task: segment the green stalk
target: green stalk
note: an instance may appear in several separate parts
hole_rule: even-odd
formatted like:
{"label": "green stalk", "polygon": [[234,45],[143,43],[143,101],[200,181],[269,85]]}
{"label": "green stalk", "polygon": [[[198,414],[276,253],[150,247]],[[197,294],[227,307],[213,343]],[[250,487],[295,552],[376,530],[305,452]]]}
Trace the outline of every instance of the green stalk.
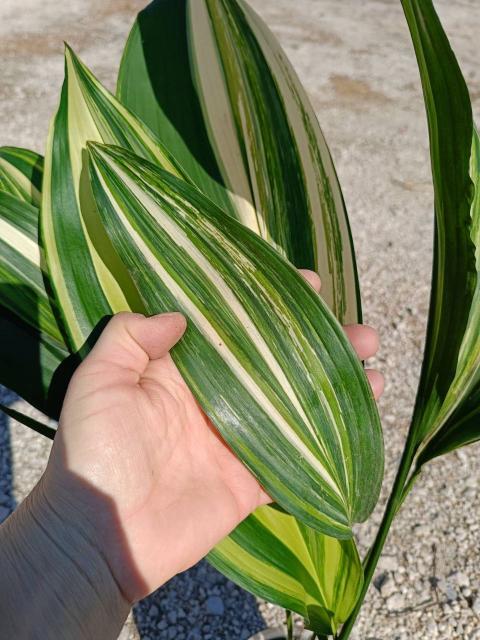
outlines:
{"label": "green stalk", "polygon": [[379,528],[375,539],[364,561],[364,583],[356,605],[349,617],[344,624],[338,636],[336,636],[337,640],[347,640],[349,637],[358,616],[378,562],[382,552],[392,523],[407,493],[413,487],[413,482],[409,482],[406,488],[405,486],[414,457],[416,448],[414,442],[414,430],[412,427],[409,432],[399,467],[389,499]]}
{"label": "green stalk", "polygon": [[294,631],[293,618],[293,614],[291,610],[286,610],[286,617],[287,635],[287,639],[290,640],[294,640],[294,636],[293,631]]}

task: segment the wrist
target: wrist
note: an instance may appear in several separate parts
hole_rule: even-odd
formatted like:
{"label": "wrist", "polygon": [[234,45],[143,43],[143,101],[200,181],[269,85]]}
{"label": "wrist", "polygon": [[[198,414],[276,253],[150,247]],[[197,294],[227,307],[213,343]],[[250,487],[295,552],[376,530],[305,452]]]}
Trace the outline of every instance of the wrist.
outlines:
{"label": "wrist", "polygon": [[32,638],[37,637],[39,624],[44,638],[55,638],[67,636],[73,640],[117,638],[129,610],[129,605],[124,598],[113,576],[107,561],[92,535],[89,524],[80,522],[73,509],[67,508],[50,496],[42,479],[29,496],[0,528],[0,568],[2,572],[0,582],[0,616],[7,619],[11,637]]}

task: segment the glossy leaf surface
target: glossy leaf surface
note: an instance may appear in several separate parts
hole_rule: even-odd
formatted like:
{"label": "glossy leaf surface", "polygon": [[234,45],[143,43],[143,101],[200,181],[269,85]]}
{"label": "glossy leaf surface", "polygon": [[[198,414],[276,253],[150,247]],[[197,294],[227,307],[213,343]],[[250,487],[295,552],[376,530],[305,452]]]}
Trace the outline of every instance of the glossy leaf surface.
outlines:
{"label": "glossy leaf surface", "polygon": [[199,176],[196,183],[201,189],[205,173],[232,193],[235,217],[286,255],[296,266],[318,270],[323,281],[323,297],[341,322],[357,322],[361,312],[353,251],[343,199],[329,152],[312,107],[293,69],[278,43],[266,26],[247,4],[233,0],[156,0],[140,13],[130,35],[120,69],[117,94],[155,133],[189,172]]}
{"label": "glossy leaf surface", "polygon": [[[402,0],[413,41],[420,71],[429,127],[430,148],[435,200],[435,235],[431,301],[424,359],[415,412],[412,425],[416,446],[423,461],[447,448],[446,433],[450,433],[451,443],[463,441],[462,435],[456,433],[457,418],[459,432],[463,431],[466,417],[476,410],[471,404],[476,396],[472,394],[479,379],[480,357],[480,300],[478,279],[479,263],[479,220],[478,171],[479,148],[477,135],[473,130],[471,103],[466,85],[454,54],[431,1]],[[439,447],[436,437],[442,439],[443,445]]]}
{"label": "glossy leaf surface", "polygon": [[350,525],[367,517],[376,502],[382,476],[382,441],[377,409],[361,366],[343,331],[320,298],[291,265],[259,237],[223,213],[197,190],[123,150],[90,145],[93,160],[92,187],[102,218],[116,250],[129,269],[147,313],[179,309],[190,319],[187,335],[173,351],[175,361],[200,404],[230,446],[259,479],[271,496],[286,510],[322,532],[344,538],[351,536]]}

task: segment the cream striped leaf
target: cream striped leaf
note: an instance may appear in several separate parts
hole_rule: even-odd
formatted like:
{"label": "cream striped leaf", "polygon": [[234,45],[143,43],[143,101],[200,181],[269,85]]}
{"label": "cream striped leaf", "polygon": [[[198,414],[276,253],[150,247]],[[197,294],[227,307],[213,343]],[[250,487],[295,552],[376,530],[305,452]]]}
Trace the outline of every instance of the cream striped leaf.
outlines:
{"label": "cream striped leaf", "polygon": [[128,274],[116,255],[101,225],[86,173],[85,157],[87,140],[114,142],[132,147],[139,153],[157,161],[170,170],[174,169],[169,159],[141,125],[107,93],[67,46],[65,54],[65,80],[57,113],[51,125],[46,156],[41,217],[42,238],[55,295],[60,308],[72,351],[82,349],[95,326],[107,315],[140,305]]}
{"label": "cream striped leaf", "polygon": [[363,572],[356,548],[353,540],[340,540],[319,534],[293,517],[267,506],[258,509],[244,521],[208,555],[208,560],[228,577],[244,588],[269,601],[299,613],[305,620],[306,627],[314,630],[318,634],[330,635],[336,632],[340,623],[346,620],[357,599],[363,580]]}
{"label": "cream striped leaf", "polygon": [[318,270],[323,280],[322,295],[341,322],[358,322],[360,315],[360,303],[353,248],[344,204],[330,154],[311,105],[295,73],[281,48],[266,26],[246,3],[235,0],[155,0],[139,13],[126,47],[120,69],[117,94],[159,137],[184,166],[194,171],[200,167],[227,187],[233,195],[237,218],[281,251],[297,266]]}
{"label": "cream striped leaf", "polygon": [[32,151],[26,149],[13,147],[0,147],[0,192],[4,191],[18,198],[36,206],[40,204],[41,196],[43,169],[43,157]]}
{"label": "cream striped leaf", "polygon": [[320,298],[291,265],[260,238],[229,217],[194,188],[124,150],[90,144],[93,190],[104,224],[117,251],[131,273],[147,314],[179,308],[190,319],[189,330],[172,354],[187,383],[226,441],[258,478],[267,491],[283,508],[324,533],[345,538],[351,535],[351,523],[365,519],[377,501],[382,475],[382,439],[377,409],[362,367],[340,327]]}
{"label": "cream striped leaf", "polygon": [[[140,116],[191,172],[203,169],[230,188],[234,195],[238,212],[235,217],[270,241],[272,236],[263,222],[264,211],[253,210],[255,185],[249,178],[256,168],[265,172],[259,181],[267,188],[255,191],[258,196],[274,189],[278,197],[287,193],[274,166],[250,162],[252,156],[242,152],[252,146],[264,162],[273,146],[273,158],[281,157],[284,147],[276,138],[278,126],[283,134],[282,141],[291,134],[297,138],[290,148],[303,150],[303,157],[297,157],[297,166],[302,163],[306,168],[287,176],[287,185],[297,180],[297,187],[302,190],[306,181],[310,184],[306,196],[310,209],[292,207],[287,201],[276,210],[267,208],[270,215],[279,215],[278,237],[272,241],[298,265],[318,269],[322,278],[322,289],[327,301],[343,321],[355,322],[361,319],[359,293],[356,278],[354,255],[341,193],[328,150],[308,98],[284,54],[265,25],[243,4],[248,28],[244,23],[231,40],[233,20],[215,20],[215,30],[227,46],[222,49],[215,36],[211,16],[206,14],[207,2],[172,1],[151,2],[138,16],[126,46],[120,70],[117,92],[122,101]],[[216,564],[224,573],[258,595],[280,604],[285,604],[284,590],[280,584],[275,592],[271,588],[271,576],[250,552],[262,543],[262,534],[251,515],[245,523],[252,521],[240,544],[227,538],[221,552],[222,565]],[[245,135],[247,122],[236,128],[230,103],[232,86],[239,88],[243,107],[246,103],[249,123],[262,121],[254,140]],[[271,527],[280,543],[278,547],[296,555],[299,551],[297,542],[283,526],[281,512],[271,511]],[[332,573],[319,579],[341,580],[344,573],[348,575],[353,556],[349,555],[336,567],[328,566]],[[342,593],[331,604],[332,615],[354,604],[348,597],[342,609]],[[296,223],[297,245],[295,256],[288,233]],[[289,603],[289,607],[305,616],[305,603],[301,604]],[[277,558],[286,582],[291,567]],[[322,546],[324,537],[310,529],[310,534]],[[241,47],[233,52],[229,42],[237,42],[240,34]],[[226,5],[219,2],[212,8],[221,13]],[[291,218],[291,224],[280,219],[285,211]],[[260,74],[260,81],[254,86],[256,69]],[[266,142],[267,155],[261,153],[261,145]],[[272,101],[280,108],[271,110]],[[242,39],[241,33],[248,35],[250,40]],[[303,237],[304,251],[298,240]],[[200,13],[202,21],[193,18]],[[234,94],[232,104],[238,100]]]}
{"label": "cream striped leaf", "polygon": [[56,320],[54,304],[47,293],[48,280],[38,242],[38,208],[5,192],[0,192],[0,291],[1,309],[0,383],[12,389],[36,407],[53,417],[58,417],[58,408],[62,400],[49,397],[51,384],[55,373],[60,365],[69,355],[60,329]]}
{"label": "cream striped leaf", "polygon": [[43,259],[38,242],[38,208],[5,192],[0,192],[0,274],[1,304],[33,328],[48,336],[61,348],[65,348],[64,341],[56,319],[52,305],[45,288],[45,280],[47,276]]}

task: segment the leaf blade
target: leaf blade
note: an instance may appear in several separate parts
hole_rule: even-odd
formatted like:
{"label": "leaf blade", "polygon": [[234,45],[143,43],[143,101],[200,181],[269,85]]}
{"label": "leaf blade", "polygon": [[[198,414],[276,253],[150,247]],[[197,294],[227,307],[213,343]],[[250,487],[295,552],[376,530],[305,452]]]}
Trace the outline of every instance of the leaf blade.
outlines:
{"label": "leaf blade", "polygon": [[347,618],[356,601],[363,579],[362,567],[353,540],[341,541],[325,536],[305,527],[293,517],[268,507],[261,507],[235,529],[233,533],[218,545],[207,557],[214,566],[245,589],[259,596],[302,615],[307,625],[318,633],[329,634],[335,633],[339,624]]}
{"label": "leaf blade", "polygon": [[[219,2],[201,0],[193,2],[153,2],[138,16],[123,56],[116,95],[155,131],[175,153],[183,164],[192,160],[185,152],[185,144],[194,146],[201,138],[202,149],[196,152],[194,160],[222,181],[234,196],[235,217],[274,245],[299,267],[318,269],[322,278],[324,298],[342,322],[357,322],[361,316],[358,283],[350,231],[342,197],[329,152],[311,106],[294,72],[278,44],[263,23],[245,3],[223,0]],[[178,66],[160,64],[175,25],[175,62]],[[185,99],[173,104],[173,92],[169,91],[177,76],[183,78]]]}
{"label": "leaf blade", "polygon": [[[343,332],[318,297],[300,275],[262,240],[226,216],[196,190],[120,149],[90,145],[93,189],[105,224],[115,246],[130,269],[148,313],[180,308],[191,320],[191,343],[183,341],[174,351],[179,369],[204,409],[239,456],[260,478],[263,485],[283,507],[328,534],[349,537],[349,518],[364,518],[376,501],[381,480],[381,434],[376,407],[363,372]],[[276,433],[277,441],[260,441],[248,425],[263,424],[267,434]],[[304,312],[300,313],[291,291],[301,292]],[[323,513],[295,495],[309,494]],[[347,393],[341,363],[350,371]],[[218,374],[206,380],[205,363]],[[304,461],[305,469],[300,472],[291,455]],[[312,391],[310,373],[314,371],[319,385]],[[334,361],[324,345],[333,340]],[[265,276],[265,262],[276,265]],[[290,376],[293,365],[298,378]],[[317,394],[314,403],[308,393]],[[279,489],[279,477],[285,482]]]}
{"label": "leaf blade", "polygon": [[425,448],[468,392],[469,382],[473,372],[472,367],[464,370],[462,363],[462,344],[469,331],[469,319],[478,275],[475,263],[475,247],[470,233],[472,221],[471,206],[473,189],[469,171],[473,128],[471,105],[466,85],[454,54],[431,1],[401,0],[410,30],[419,66],[428,120],[432,170],[435,198],[435,238],[431,301],[423,366],[412,426],[417,448],[421,451]]}
{"label": "leaf blade", "polygon": [[5,192],[0,192],[0,284],[2,304],[23,321],[47,336],[61,349],[65,349],[65,343],[57,321],[53,305],[46,290],[45,282],[48,278],[38,242],[38,209],[28,203]]}
{"label": "leaf blade", "polygon": [[27,149],[12,147],[0,147],[0,191],[4,191],[32,205],[39,206],[41,199],[41,195],[43,171],[43,159],[41,155]]}

